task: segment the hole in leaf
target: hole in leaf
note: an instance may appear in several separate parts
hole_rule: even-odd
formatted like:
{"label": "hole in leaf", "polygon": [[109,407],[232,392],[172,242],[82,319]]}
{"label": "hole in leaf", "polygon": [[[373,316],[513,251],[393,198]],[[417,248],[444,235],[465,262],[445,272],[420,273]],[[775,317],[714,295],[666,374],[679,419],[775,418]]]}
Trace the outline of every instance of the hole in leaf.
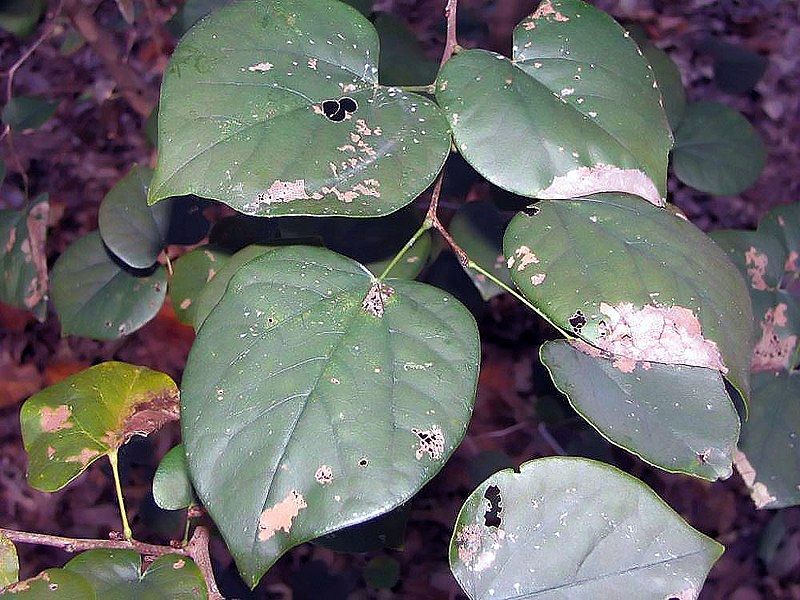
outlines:
{"label": "hole in leaf", "polygon": [[583,327],[587,324],[587,320],[581,310],[576,310],[576,311],[568,320],[568,321],[574,332],[579,333]]}
{"label": "hole in leaf", "polygon": [[484,497],[488,502],[488,507],[484,514],[484,524],[488,527],[500,527],[501,523],[500,515],[502,512],[502,500],[499,487],[495,485],[490,485],[484,493]]}

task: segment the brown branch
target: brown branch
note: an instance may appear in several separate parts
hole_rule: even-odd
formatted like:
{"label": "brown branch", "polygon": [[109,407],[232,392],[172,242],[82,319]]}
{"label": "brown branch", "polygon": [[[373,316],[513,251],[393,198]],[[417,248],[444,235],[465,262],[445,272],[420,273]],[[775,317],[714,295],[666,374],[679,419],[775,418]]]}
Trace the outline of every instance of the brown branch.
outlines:
{"label": "brown branch", "polygon": [[447,20],[447,30],[445,48],[442,57],[440,65],[444,65],[456,51],[458,47],[457,38],[457,27],[456,23],[457,17],[457,8],[458,0],[447,0],[445,8],[445,16]]}
{"label": "brown branch", "polygon": [[70,553],[75,553],[95,549],[121,549],[132,550],[142,555],[150,557],[156,557],[172,554],[176,554],[189,557],[196,563],[206,582],[209,600],[224,600],[217,587],[214,576],[209,550],[209,541],[210,537],[207,528],[199,525],[195,530],[191,539],[185,547],[157,545],[140,542],[135,540],[107,539],[89,539],[71,538],[60,536],[27,532],[0,528],[0,537],[4,537],[16,543],[40,545],[59,548]]}
{"label": "brown branch", "polygon": [[438,208],[444,174],[444,168],[440,173],[435,183],[427,213],[426,218],[433,228],[435,228],[444,239],[450,247],[463,267],[468,268],[469,262],[469,258],[467,254],[455,241],[438,218]]}
{"label": "brown branch", "polygon": [[102,61],[105,67],[116,83],[121,94],[135,111],[143,117],[148,117],[155,105],[155,98],[150,97],[149,89],[143,77],[138,73],[125,61],[119,52],[113,35],[101,27],[93,17],[92,10],[86,7],[78,0],[67,0],[66,11],[73,25],[79,33],[87,42]]}

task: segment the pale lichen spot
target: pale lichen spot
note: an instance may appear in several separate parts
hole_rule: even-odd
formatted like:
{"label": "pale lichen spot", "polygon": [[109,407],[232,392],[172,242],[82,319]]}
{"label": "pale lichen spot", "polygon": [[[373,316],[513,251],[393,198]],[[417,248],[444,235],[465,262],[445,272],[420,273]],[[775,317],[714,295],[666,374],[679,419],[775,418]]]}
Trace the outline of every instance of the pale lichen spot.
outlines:
{"label": "pale lichen spot", "polygon": [[258,539],[261,541],[267,541],[273,537],[278,531],[282,531],[287,534],[290,532],[293,521],[299,514],[301,510],[307,508],[307,505],[302,494],[295,490],[291,490],[285,498],[270,508],[265,509],[260,516],[258,526]]}
{"label": "pale lichen spot", "polygon": [[537,273],[531,276],[531,284],[534,286],[538,286],[542,284],[545,280],[546,278],[546,273]]}
{"label": "pale lichen spot", "polygon": [[66,429],[72,428],[73,424],[69,420],[72,413],[68,405],[60,405],[55,408],[51,408],[46,406],[42,407],[40,411],[40,425],[42,432],[51,433]]}
{"label": "pale lichen spot", "polygon": [[317,70],[318,59],[313,57],[308,59],[307,64],[308,68],[312,69],[313,70]]}
{"label": "pale lichen spot", "polygon": [[779,303],[773,308],[767,310],[760,324],[762,335],[754,348],[750,367],[754,371],[770,371],[787,369],[797,344],[797,336],[793,334],[783,335],[778,330],[786,328],[788,321],[786,314],[788,307],[786,303]]}
{"label": "pale lichen spot", "polygon": [[184,560],[182,559],[178,559],[173,563],[172,568],[176,570],[182,569],[185,565],[186,564]]}
{"label": "pale lichen spot", "polygon": [[326,485],[331,483],[333,479],[333,472],[331,467],[324,464],[319,467],[315,473],[315,480],[321,485]]}
{"label": "pale lichen spot", "polygon": [[377,281],[374,281],[369,291],[362,302],[362,310],[367,313],[377,318],[382,318],[385,311],[385,304],[391,298],[394,293],[394,289],[387,285]]}
{"label": "pale lichen spot", "polygon": [[192,302],[192,300],[188,298],[185,298],[185,299],[181,301],[179,305],[182,310],[186,310],[191,306]]}
{"label": "pale lichen spot", "polygon": [[554,8],[551,0],[543,0],[536,10],[522,25],[528,31],[535,29],[537,20],[544,19],[547,21],[566,22],[571,19]]}
{"label": "pale lichen spot", "polygon": [[548,199],[558,199],[571,198],[603,192],[621,192],[633,194],[642,197],[658,207],[663,207],[665,203],[654,183],[645,173],[637,169],[621,169],[615,166],[602,163],[598,163],[590,167],[582,166],[554,178],[549,186],[537,194],[537,198]]}
{"label": "pale lichen spot", "polygon": [[275,66],[271,63],[267,62],[260,62],[252,65],[248,67],[248,70],[252,72],[266,72],[271,70]]}
{"label": "pale lichen spot", "polygon": [[475,522],[464,526],[456,535],[456,539],[459,560],[465,565],[468,570],[475,572],[482,572],[491,566],[495,561],[497,553],[501,546],[501,542],[505,537],[505,531],[501,529],[483,527]]}
{"label": "pale lichen spot", "polygon": [[752,288],[757,290],[764,291],[771,289],[767,284],[765,278],[767,268],[769,261],[768,256],[751,246],[745,253],[745,261],[746,271],[750,279]]}
{"label": "pale lichen spot", "polygon": [[760,509],[775,501],[776,497],[771,494],[764,483],[756,481],[757,474],[755,470],[744,453],[737,449],[734,454],[734,464],[750,491],[751,498],[755,504],[756,508]]}
{"label": "pale lichen spot", "polygon": [[522,271],[532,264],[537,264],[541,261],[538,258],[527,245],[522,245],[515,250],[515,255],[518,260],[517,271]]}
{"label": "pale lichen spot", "polygon": [[79,454],[72,456],[66,457],[65,460],[66,462],[75,463],[79,463],[82,467],[86,467],[93,460],[100,455],[100,451],[93,449],[87,448],[83,448]]}
{"label": "pale lichen spot", "polygon": [[[623,302],[614,306],[601,302],[599,309],[604,318],[598,326],[600,336],[597,346],[615,356],[632,360],[705,367],[716,369],[724,373],[727,371],[716,343],[703,337],[700,322],[691,310],[681,306],[663,307],[647,305],[637,309],[632,303]],[[629,362],[620,363],[624,370],[630,366]]]}
{"label": "pale lichen spot", "polygon": [[423,430],[416,428],[411,429],[412,433],[416,435],[418,439],[418,445],[415,452],[415,456],[417,460],[421,460],[423,456],[427,455],[432,460],[439,460],[442,456],[444,452],[444,435],[440,426],[434,424],[428,429]]}

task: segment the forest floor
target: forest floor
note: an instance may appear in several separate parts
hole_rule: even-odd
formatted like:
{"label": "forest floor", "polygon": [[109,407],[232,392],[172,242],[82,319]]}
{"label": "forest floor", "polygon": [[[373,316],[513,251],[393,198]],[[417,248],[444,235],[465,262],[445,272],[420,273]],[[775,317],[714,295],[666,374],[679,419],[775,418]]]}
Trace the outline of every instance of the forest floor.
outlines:
{"label": "forest floor", "polygon": [[[738,475],[714,484],[656,470],[606,443],[578,419],[552,386],[538,361],[536,348],[552,331],[506,296],[490,301],[482,316],[483,361],[477,403],[466,439],[442,471],[413,501],[403,549],[347,556],[307,543],[284,556],[252,594],[243,588],[221,543],[214,544],[220,583],[232,598],[366,598],[449,599],[462,597],[447,565],[447,548],[456,513],[469,492],[493,470],[561,452],[601,458],[642,478],[693,526],[724,543],[728,549],[712,570],[701,596],[704,600],[800,600],[800,508],[756,512]],[[56,116],[38,131],[14,137],[14,154],[4,142],[0,154],[10,172],[0,188],[0,208],[17,208],[24,202],[22,171],[27,175],[31,196],[48,191],[54,214],[47,247],[50,265],[70,242],[97,226],[97,208],[106,191],[134,164],[152,164],[155,154],[145,135],[146,110],[136,110],[121,91],[133,83],[143,86],[145,103],[156,98],[160,78],[175,42],[163,25],[181,2],[174,0],[142,0],[135,26],[124,25],[112,0],[97,0],[96,22],[111,35],[111,46],[86,45],[66,53],[70,27],[65,19],[16,73],[15,92],[61,100]],[[770,158],[760,180],[740,197],[711,197],[670,181],[671,198],[701,228],[752,227],[771,206],[800,200],[800,6],[795,0],[595,0],[618,18],[641,24],[652,39],[678,63],[691,100],[716,99],[738,109],[752,121],[766,142]],[[20,312],[0,306],[0,526],[74,536],[105,536],[120,525],[108,468],[96,462],[83,477],[60,492],[46,495],[25,484],[26,461],[19,432],[19,404],[29,395],[91,364],[115,358],[161,370],[179,379],[194,334],[166,310],[139,332],[115,342],[102,343],[62,336],[54,313],[42,324]],[[163,543],[180,534],[180,516],[156,509],[148,486],[158,459],[177,441],[177,428],[129,444],[123,452],[124,476],[134,531],[143,540]],[[536,5],[534,0],[460,0],[461,44],[509,52],[511,28]],[[702,50],[708,37],[720,38],[768,57],[767,69],[753,91],[743,95],[724,94],[714,83],[713,58]],[[375,8],[404,17],[434,59],[441,51],[444,35],[441,0],[378,0]],[[401,581],[391,590],[374,590],[363,584],[363,567],[372,557],[386,554],[401,563]],[[22,575],[29,576],[48,566],[63,564],[68,555],[52,549],[21,547]],[[447,204],[494,196],[497,191],[466,172],[463,185],[449,186]],[[0,72],[5,72],[30,43],[0,32]],[[115,60],[129,65],[129,72],[112,68]]]}

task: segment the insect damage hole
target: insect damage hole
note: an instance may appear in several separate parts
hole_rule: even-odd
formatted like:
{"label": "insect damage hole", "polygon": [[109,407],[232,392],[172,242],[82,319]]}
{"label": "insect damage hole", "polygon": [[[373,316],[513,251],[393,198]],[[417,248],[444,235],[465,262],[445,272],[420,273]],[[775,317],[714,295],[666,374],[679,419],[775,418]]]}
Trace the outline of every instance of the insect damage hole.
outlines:
{"label": "insect damage hole", "polygon": [[344,96],[337,100],[326,100],[322,102],[322,112],[326,118],[333,122],[339,122],[343,121],[349,116],[358,110],[358,105],[356,101],[348,96]]}
{"label": "insect damage hole", "polygon": [[580,333],[582,329],[588,322],[584,314],[581,310],[576,310],[575,313],[567,320],[575,333]]}
{"label": "insect damage hole", "polygon": [[485,491],[483,496],[487,503],[487,508],[484,513],[484,525],[487,527],[493,527],[500,528],[502,520],[500,516],[503,510],[500,490],[498,486],[494,485],[490,485]]}
{"label": "insect damage hole", "polygon": [[382,318],[385,310],[385,303],[394,293],[394,289],[387,285],[377,281],[375,281],[372,285],[369,291],[362,302],[362,310],[367,313],[372,315],[377,318]]}
{"label": "insect damage hole", "polygon": [[327,465],[323,464],[317,470],[315,474],[315,480],[321,485],[326,485],[332,482],[333,478],[333,472],[331,467]]}
{"label": "insect damage hole", "polygon": [[416,428],[411,429],[412,433],[416,435],[419,441],[415,454],[416,460],[421,460],[424,455],[428,455],[431,460],[439,460],[444,452],[444,435],[439,425],[432,425],[430,429],[423,430]]}

